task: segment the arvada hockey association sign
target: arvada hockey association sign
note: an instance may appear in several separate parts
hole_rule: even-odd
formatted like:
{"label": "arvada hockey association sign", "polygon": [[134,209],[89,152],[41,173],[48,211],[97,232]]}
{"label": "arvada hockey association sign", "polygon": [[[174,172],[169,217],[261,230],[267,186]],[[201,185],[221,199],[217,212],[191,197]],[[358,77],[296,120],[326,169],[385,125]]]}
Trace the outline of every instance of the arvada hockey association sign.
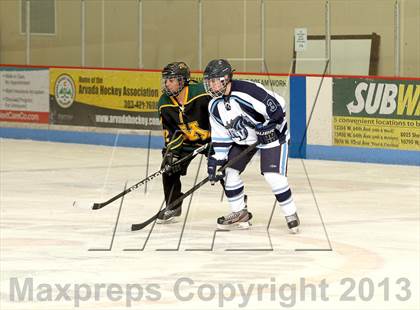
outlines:
{"label": "arvada hockey association sign", "polygon": [[160,72],[150,72],[117,70],[50,68],[50,105],[51,115],[50,120],[51,124],[81,126],[136,129],[160,129],[160,125],[157,110],[157,103],[160,93]]}

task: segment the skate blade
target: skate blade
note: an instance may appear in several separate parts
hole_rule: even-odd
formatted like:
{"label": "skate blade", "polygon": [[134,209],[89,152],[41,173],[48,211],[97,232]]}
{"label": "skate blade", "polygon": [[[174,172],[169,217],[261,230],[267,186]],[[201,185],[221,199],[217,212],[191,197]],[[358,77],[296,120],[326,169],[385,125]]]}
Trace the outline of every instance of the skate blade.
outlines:
{"label": "skate blade", "polygon": [[300,232],[299,227],[292,227],[294,228],[289,228],[289,232],[292,234],[298,234]]}
{"label": "skate blade", "polygon": [[249,229],[251,225],[253,224],[249,221],[245,222],[235,223],[227,225],[217,224],[217,228],[220,230],[244,230]]}
{"label": "skate blade", "polygon": [[179,218],[179,216],[175,217],[173,217],[169,219],[166,220],[158,219],[156,221],[157,224],[166,224],[177,223]]}

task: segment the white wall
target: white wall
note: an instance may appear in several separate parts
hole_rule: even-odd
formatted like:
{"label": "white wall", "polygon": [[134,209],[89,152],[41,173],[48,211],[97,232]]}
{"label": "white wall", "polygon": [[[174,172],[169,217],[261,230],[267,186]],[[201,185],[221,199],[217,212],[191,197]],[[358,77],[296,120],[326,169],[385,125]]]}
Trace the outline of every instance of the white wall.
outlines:
{"label": "white wall", "polygon": [[[307,144],[323,145],[330,146],[332,145],[332,84],[333,78],[329,77],[307,77],[306,82],[306,90],[307,94],[306,105],[306,123],[308,124],[312,109],[313,107],[313,112],[308,129],[307,138]],[[320,91],[317,98],[318,89]]]}

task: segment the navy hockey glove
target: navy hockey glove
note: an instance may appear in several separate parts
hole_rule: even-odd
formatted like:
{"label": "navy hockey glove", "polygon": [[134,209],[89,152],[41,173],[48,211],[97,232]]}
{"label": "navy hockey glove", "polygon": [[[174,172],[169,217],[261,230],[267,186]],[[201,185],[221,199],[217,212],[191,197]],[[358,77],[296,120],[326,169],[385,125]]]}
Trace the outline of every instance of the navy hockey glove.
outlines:
{"label": "navy hockey glove", "polygon": [[166,170],[165,172],[169,175],[179,173],[182,169],[182,164],[176,164],[176,163],[181,157],[177,154],[169,151],[165,153],[165,150],[162,150],[163,156],[164,156],[161,168]]}
{"label": "navy hockey glove", "polygon": [[279,139],[278,132],[276,128],[277,124],[275,123],[270,123],[264,126],[263,124],[258,124],[255,129],[258,141],[261,144],[268,144],[276,141]]}
{"label": "navy hockey glove", "polygon": [[223,166],[226,162],[226,160],[217,160],[213,157],[209,157],[208,160],[208,177],[211,184],[212,185],[213,185],[224,177],[224,175],[217,175],[217,167],[219,166]]}

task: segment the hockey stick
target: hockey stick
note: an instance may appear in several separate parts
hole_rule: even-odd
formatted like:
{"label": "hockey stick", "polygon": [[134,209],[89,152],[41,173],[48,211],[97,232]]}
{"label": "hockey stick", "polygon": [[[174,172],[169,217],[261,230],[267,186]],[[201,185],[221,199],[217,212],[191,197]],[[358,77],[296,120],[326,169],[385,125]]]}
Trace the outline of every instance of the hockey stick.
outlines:
{"label": "hockey stick", "polygon": [[[148,182],[166,172],[170,172],[172,167],[176,165],[180,164],[189,160],[196,156],[199,153],[203,151],[207,148],[209,144],[207,143],[196,149],[194,151],[175,162],[169,168],[165,167],[154,173],[148,176],[144,179],[133,185],[127,189],[106,201],[99,203],[90,203],[88,208],[93,210],[97,210],[102,208],[118,199],[131,192],[137,189]],[[79,207],[80,205],[78,201],[74,201],[72,206]]]}
{"label": "hockey stick", "polygon": [[[226,169],[230,167],[241,159],[257,147],[258,143],[254,143],[244,150],[244,151],[234,158],[233,158],[220,168],[218,170],[219,173],[223,173]],[[174,206],[181,202],[190,195],[209,181],[209,177],[207,177],[201,181],[186,192],[181,196],[174,201],[169,204],[166,208],[170,209]],[[131,231],[137,231],[142,229],[147,226],[151,223],[156,220],[161,210],[153,216],[144,222],[136,224],[132,224]]]}

